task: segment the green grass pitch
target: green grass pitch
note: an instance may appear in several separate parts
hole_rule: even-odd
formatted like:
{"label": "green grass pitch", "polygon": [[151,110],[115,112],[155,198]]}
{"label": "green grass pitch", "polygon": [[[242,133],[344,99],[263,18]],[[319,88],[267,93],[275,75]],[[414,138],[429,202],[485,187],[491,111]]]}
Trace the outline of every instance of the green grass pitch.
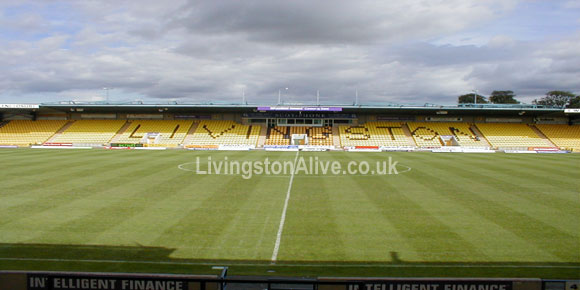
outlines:
{"label": "green grass pitch", "polygon": [[[467,154],[300,152],[299,157],[316,157],[321,161],[337,161],[344,166],[351,161],[367,161],[372,165],[389,157],[398,162],[399,175],[371,176],[313,176],[300,173],[292,176],[255,175],[249,180],[237,175],[200,175],[190,171],[197,156],[203,162],[210,156],[215,160],[259,161],[264,159],[294,161],[296,152],[247,152],[68,150],[0,149],[0,270],[44,270],[216,274],[211,265],[230,265],[230,274],[322,276],[534,277],[543,278],[580,278],[580,154]],[[271,261],[290,183],[291,187],[276,263]]]}

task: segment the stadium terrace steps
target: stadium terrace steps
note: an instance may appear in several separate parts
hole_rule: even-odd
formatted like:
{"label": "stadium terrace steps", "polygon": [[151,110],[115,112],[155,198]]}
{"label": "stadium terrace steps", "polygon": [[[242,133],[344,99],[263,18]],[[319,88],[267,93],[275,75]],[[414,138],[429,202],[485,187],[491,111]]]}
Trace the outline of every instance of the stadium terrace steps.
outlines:
{"label": "stadium terrace steps", "polygon": [[54,139],[61,134],[71,126],[76,121],[72,120],[67,123],[61,128],[52,136],[46,141],[46,143],[50,143],[55,142]]}
{"label": "stadium terrace steps", "polygon": [[183,142],[183,144],[190,144],[192,140],[194,137],[194,132],[197,130],[199,123],[194,121],[192,125],[187,133],[187,134]]}
{"label": "stadium terrace steps", "polygon": [[534,125],[532,124],[530,124],[529,127],[539,136],[544,139],[552,145],[551,147],[558,147],[553,142]]}
{"label": "stadium terrace steps", "polygon": [[335,125],[332,128],[333,140],[333,144],[335,147],[340,146],[340,139],[339,126]]}
{"label": "stadium terrace steps", "polygon": [[265,144],[268,132],[268,130],[267,126],[262,126],[260,132],[259,139],[258,137],[257,147],[263,147]]}
{"label": "stadium terrace steps", "polygon": [[471,131],[478,137],[480,138],[480,141],[484,142],[486,147],[491,147],[491,145],[489,141],[487,139],[481,132],[477,127],[475,124],[471,124],[470,127]]}
{"label": "stadium terrace steps", "polygon": [[401,127],[407,138],[409,145],[414,147],[418,145],[416,143],[407,124],[405,123],[404,125],[403,123]]}
{"label": "stadium terrace steps", "polygon": [[535,127],[545,136],[553,143],[558,147],[563,149],[575,151],[576,152],[580,152],[580,125],[551,124],[536,124]]}
{"label": "stadium terrace steps", "polygon": [[110,142],[113,143],[118,143],[118,140],[122,135],[129,127],[132,123],[133,122],[127,121],[126,121],[122,127],[119,130],[116,134],[111,140]]}
{"label": "stadium terrace steps", "polygon": [[32,144],[41,144],[45,142],[67,123],[67,120],[40,120],[36,121],[28,120],[13,120],[1,128],[0,129],[0,144],[5,145],[28,146]]}

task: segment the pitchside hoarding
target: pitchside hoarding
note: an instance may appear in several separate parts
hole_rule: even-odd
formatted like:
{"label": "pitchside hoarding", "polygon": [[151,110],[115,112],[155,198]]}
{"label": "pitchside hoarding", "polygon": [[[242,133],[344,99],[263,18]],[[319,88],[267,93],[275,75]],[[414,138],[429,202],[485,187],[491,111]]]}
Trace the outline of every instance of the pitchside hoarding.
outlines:
{"label": "pitchside hoarding", "polygon": [[143,274],[139,275],[123,274],[95,273],[67,273],[47,272],[43,273],[37,272],[33,273],[15,272],[0,272],[0,289],[21,290],[55,290],[59,289],[74,290],[181,290],[194,290],[205,289],[207,290],[218,289],[219,283],[215,276],[153,275]]}
{"label": "pitchside hoarding", "polygon": [[[348,290],[427,290],[511,290],[513,289],[511,281],[457,281],[450,280],[444,281],[427,281],[405,280],[403,281],[377,281],[373,282],[371,281],[349,284],[344,287]],[[318,289],[325,289],[323,286]]]}
{"label": "pitchside hoarding", "polygon": [[119,289],[136,290],[161,289],[172,290],[189,290],[187,280],[152,278],[130,278],[98,276],[49,276],[30,274],[27,279],[28,281],[28,290],[62,289],[87,290],[99,289],[106,290],[115,290]]}
{"label": "pitchside hoarding", "polygon": [[[541,279],[483,279],[461,278],[456,279],[446,278],[345,278],[318,278],[318,290],[335,290],[339,289],[344,290],[542,290]],[[337,283],[346,283],[338,287]]]}
{"label": "pitchside hoarding", "polygon": [[[460,278],[456,279],[448,278],[328,278],[306,279],[266,277],[229,277],[222,279],[215,275],[174,275],[140,274],[84,273],[56,272],[0,272],[0,289],[21,290],[51,290],[56,289],[79,290],[110,290],[196,290],[200,289],[213,290],[221,289],[221,285],[237,285],[238,289],[255,289],[259,286],[263,289],[287,289],[291,285],[299,286],[303,289],[334,290],[557,290],[553,288],[548,289],[547,282],[542,283],[542,279],[478,279]],[[569,282],[578,282],[559,280],[560,284],[565,285]],[[578,290],[562,288],[558,290]],[[282,284],[287,288],[278,288]]]}

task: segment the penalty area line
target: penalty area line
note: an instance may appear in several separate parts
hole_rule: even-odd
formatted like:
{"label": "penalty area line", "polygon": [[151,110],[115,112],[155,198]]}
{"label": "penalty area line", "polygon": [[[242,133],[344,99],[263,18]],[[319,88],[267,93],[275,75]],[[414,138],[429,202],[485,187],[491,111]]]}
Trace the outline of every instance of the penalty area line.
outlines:
{"label": "penalty area line", "polygon": [[[310,264],[288,263],[274,265],[282,267],[286,266],[291,267],[318,267],[355,268],[357,267],[374,268],[521,268],[572,269],[580,269],[580,266],[564,265],[515,265],[511,264],[505,265],[487,264],[483,265],[465,264],[448,264],[444,265],[422,264]],[[159,261],[115,260],[102,260],[80,259],[36,258],[0,258],[0,261],[26,261],[39,262],[92,263],[134,264],[172,265],[196,265],[203,266],[218,265],[223,265],[225,262],[191,262],[183,261],[179,262],[175,261]],[[272,264],[262,263],[241,263],[234,262],[227,264],[231,266],[263,266],[265,267],[272,266]]]}
{"label": "penalty area line", "polygon": [[299,155],[299,151],[297,151],[295,156],[293,168],[290,178],[287,192],[283,209],[277,234],[276,240],[271,259],[271,262],[274,263],[276,262],[280,246],[281,240],[282,235],[285,222],[287,209],[288,207],[291,191],[294,178],[296,165]]}

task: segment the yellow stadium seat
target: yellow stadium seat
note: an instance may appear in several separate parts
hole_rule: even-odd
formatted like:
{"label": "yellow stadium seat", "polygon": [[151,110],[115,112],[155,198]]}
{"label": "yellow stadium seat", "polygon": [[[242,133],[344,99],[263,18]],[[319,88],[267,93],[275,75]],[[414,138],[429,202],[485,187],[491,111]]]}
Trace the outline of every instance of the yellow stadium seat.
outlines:
{"label": "yellow stadium seat", "polygon": [[554,147],[548,141],[541,137],[531,128],[526,124],[493,123],[477,123],[477,127],[490,143],[492,147],[499,148],[517,148],[540,147]]}
{"label": "yellow stadium seat", "polygon": [[193,124],[193,120],[130,120],[131,124],[116,141],[118,143],[140,143],[147,133],[158,133],[161,135],[155,144],[159,146],[174,146],[182,144],[189,130]]}
{"label": "yellow stadium seat", "polygon": [[109,143],[110,141],[127,121],[124,120],[80,120],[76,121],[62,133],[55,136],[51,141],[57,143],[73,143],[96,144],[100,144]]}
{"label": "yellow stadium seat", "polygon": [[489,147],[486,141],[479,138],[476,133],[472,131],[471,124],[458,122],[409,122],[408,125],[411,133],[418,147],[439,147],[447,145],[441,140],[441,136],[452,136],[457,142],[459,146],[466,147]]}
{"label": "yellow stadium seat", "polygon": [[340,139],[341,145],[346,147],[351,146],[380,146],[399,147],[410,146],[408,139],[403,130],[404,123],[377,121],[379,122],[368,122],[363,125],[354,126],[348,125],[343,125],[339,126]]}
{"label": "yellow stadium seat", "polygon": [[229,120],[203,120],[199,122],[198,126],[193,134],[190,144],[184,144],[187,145],[252,145],[256,146],[259,138],[261,126],[257,125],[245,125]]}
{"label": "yellow stadium seat", "polygon": [[13,120],[0,128],[0,144],[7,145],[28,146],[34,144],[40,144],[45,142],[67,123],[67,120],[40,120],[36,121],[28,120]]}
{"label": "yellow stadium seat", "polygon": [[548,138],[557,146],[563,149],[575,151],[580,151],[580,125],[551,124],[537,124],[536,127]]}
{"label": "yellow stadium seat", "polygon": [[296,126],[292,127],[278,126],[269,128],[269,132],[265,144],[268,145],[290,145],[291,141],[291,136],[294,134],[306,134],[308,137],[308,145],[325,146],[333,146],[333,139],[332,128],[328,126],[324,127]]}

